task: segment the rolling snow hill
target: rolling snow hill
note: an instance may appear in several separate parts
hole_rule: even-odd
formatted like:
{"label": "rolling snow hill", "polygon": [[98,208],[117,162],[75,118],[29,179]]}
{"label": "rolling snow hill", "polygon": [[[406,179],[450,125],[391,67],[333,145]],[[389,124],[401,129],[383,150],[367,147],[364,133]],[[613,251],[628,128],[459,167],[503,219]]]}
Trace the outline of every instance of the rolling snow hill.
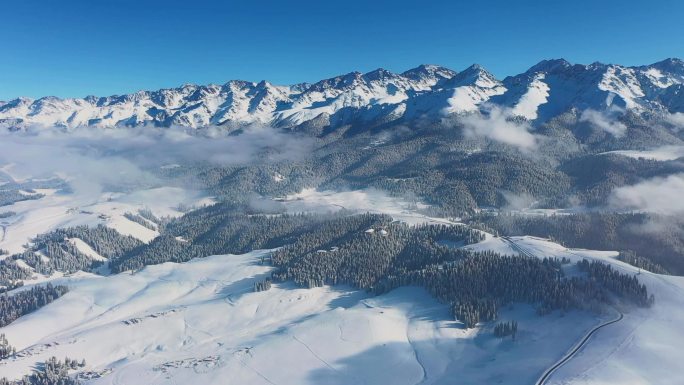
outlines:
{"label": "rolling snow hill", "polygon": [[[20,351],[17,357],[6,360],[0,368],[1,375],[17,377],[29,370],[31,366],[51,356],[87,357],[88,364],[78,374],[89,384],[162,383],[339,384],[432,384],[473,383],[531,384],[593,326],[615,317],[613,313],[596,316],[577,311],[538,317],[530,305],[516,304],[502,311],[500,319],[517,319],[522,327],[515,342],[499,339],[478,329],[463,330],[450,319],[448,309],[420,289],[407,286],[377,297],[342,287],[297,288],[290,284],[280,284],[266,292],[253,293],[253,284],[266,276],[271,268],[258,262],[264,250],[242,255],[213,256],[181,264],[167,263],[149,267],[137,272],[104,277],[81,273],[56,280],[73,288],[64,297],[30,315],[24,317],[2,330]],[[642,272],[640,277],[659,298],[653,309],[624,308],[624,319],[597,334],[571,361],[552,375],[549,384],[579,384],[625,382],[636,384],[677,384],[679,379],[661,373],[676,373],[682,355],[675,348],[684,337],[675,320],[683,307],[683,279]],[[636,273],[636,269],[611,258],[616,253],[567,249],[555,243],[531,237],[514,237],[515,247],[532,255],[598,259],[609,263],[621,271]],[[503,249],[504,240],[489,238],[480,248]]]}

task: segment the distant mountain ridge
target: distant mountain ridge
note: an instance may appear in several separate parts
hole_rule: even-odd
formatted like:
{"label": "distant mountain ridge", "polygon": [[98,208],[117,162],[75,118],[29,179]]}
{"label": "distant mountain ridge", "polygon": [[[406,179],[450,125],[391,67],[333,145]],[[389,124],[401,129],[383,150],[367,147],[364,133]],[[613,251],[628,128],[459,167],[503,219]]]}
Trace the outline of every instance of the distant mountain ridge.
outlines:
{"label": "distant mountain ridge", "polygon": [[611,64],[594,63],[588,65],[572,64],[563,59],[541,61],[523,73],[500,80],[477,64],[459,72],[436,65],[422,65],[399,74],[379,69],[367,73],[353,72],[310,84],[305,83],[288,86],[277,86],[266,81],[256,82],[233,80],[221,85],[184,85],[180,87],[104,97],[67,98],[45,97],[38,99],[20,98],[0,103],[0,127],[17,130],[35,126],[72,128],[88,126],[96,127],[177,126],[197,128],[214,125],[237,126],[254,123],[283,127],[293,127],[316,120],[332,125],[402,121],[428,117],[436,119],[453,114],[472,113],[493,105],[508,109],[512,115],[534,122],[544,122],[572,109],[583,110],[625,109],[640,114],[684,112],[684,60],[668,59],[649,65],[629,67]]}

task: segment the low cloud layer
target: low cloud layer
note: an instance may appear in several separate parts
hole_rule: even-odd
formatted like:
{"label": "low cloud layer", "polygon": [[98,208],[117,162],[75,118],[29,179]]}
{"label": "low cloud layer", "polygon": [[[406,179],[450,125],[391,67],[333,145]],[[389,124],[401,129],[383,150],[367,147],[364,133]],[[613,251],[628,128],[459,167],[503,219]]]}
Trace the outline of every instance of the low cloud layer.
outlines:
{"label": "low cloud layer", "polygon": [[494,141],[513,146],[522,151],[530,151],[537,147],[537,138],[530,132],[531,128],[528,123],[519,123],[511,119],[512,115],[509,110],[504,109],[497,107],[492,107],[485,116],[474,114],[463,117],[461,121],[464,126],[464,133],[467,138],[483,137]]}
{"label": "low cloud layer", "polygon": [[622,150],[607,152],[610,153],[617,154],[637,159],[641,158],[659,161],[666,161],[678,159],[684,156],[684,146],[670,145],[663,146],[649,150]]}
{"label": "low cloud layer", "polygon": [[76,193],[85,194],[98,194],[107,185],[126,186],[154,182],[154,176],[148,171],[169,164],[187,164],[195,162],[207,162],[218,165],[226,165],[276,161],[299,158],[309,153],[313,144],[312,140],[260,126],[250,126],[238,135],[232,135],[220,128],[210,128],[199,130],[179,128],[160,128],[150,127],[111,129],[89,128],[78,129],[67,132],[56,129],[40,129],[0,134],[0,165],[11,165],[10,174],[19,177],[47,177],[58,175],[67,179]]}
{"label": "low cloud layer", "polygon": [[581,115],[579,121],[588,122],[593,126],[602,130],[612,135],[617,138],[622,137],[625,133],[627,129],[626,125],[619,121],[617,117],[625,111],[615,108],[604,111],[598,111],[591,109],[584,110]]}
{"label": "low cloud layer", "polygon": [[680,173],[664,177],[660,177],[654,178],[629,186],[620,187],[615,189],[609,199],[609,203],[612,208],[620,210],[634,210],[662,214],[684,214],[684,199],[682,199],[684,192],[684,173]]}
{"label": "low cloud layer", "polygon": [[523,193],[517,194],[513,192],[507,191],[500,191],[500,192],[506,201],[506,204],[503,209],[506,210],[523,210],[531,208],[537,201],[533,196],[527,193]]}
{"label": "low cloud layer", "polygon": [[684,113],[678,112],[666,115],[666,121],[674,126],[678,129],[684,128]]}

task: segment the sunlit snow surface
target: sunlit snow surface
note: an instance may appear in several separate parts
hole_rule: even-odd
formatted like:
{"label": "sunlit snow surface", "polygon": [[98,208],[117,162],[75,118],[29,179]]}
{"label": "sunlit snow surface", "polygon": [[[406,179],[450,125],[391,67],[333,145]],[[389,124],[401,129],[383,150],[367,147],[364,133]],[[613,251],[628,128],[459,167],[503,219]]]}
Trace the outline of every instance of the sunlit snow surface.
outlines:
{"label": "sunlit snow surface", "polygon": [[137,213],[138,210],[147,208],[153,210],[157,216],[178,216],[183,214],[174,208],[181,204],[189,205],[211,203],[211,200],[196,193],[176,187],[160,187],[127,193],[103,193],[98,198],[80,196],[51,190],[35,190],[46,195],[42,199],[22,201],[2,207],[3,211],[14,211],[16,215],[0,220],[3,232],[0,242],[0,248],[16,253],[23,251],[23,245],[35,236],[59,227],[104,224],[126,235],[130,235],[147,243],[159,234],[155,231],[147,228],[124,217],[125,213]]}
{"label": "sunlit snow surface", "polygon": [[[516,342],[494,338],[488,325],[466,331],[450,317],[448,308],[417,287],[405,287],[377,297],[345,287],[298,288],[289,283],[279,283],[266,292],[253,293],[253,283],[268,276],[271,268],[258,262],[267,251],[256,251],[242,255],[211,256],[181,264],[168,263],[147,267],[139,271],[104,277],[83,273],[53,279],[57,283],[66,283],[72,290],[53,303],[0,329],[19,350],[18,356],[0,363],[0,376],[19,377],[50,356],[85,358],[88,364],[80,372],[89,384],[457,384],[532,384],[546,368],[553,364],[594,325],[612,318],[619,309],[626,318],[596,334],[580,354],[553,375],[550,384],[599,384],[618,383],[641,384],[677,384],[682,379],[678,376],[684,338],[681,322],[684,317],[684,279],[641,272],[639,278],[656,296],[656,305],[650,309],[623,307],[598,315],[575,311],[538,317],[531,305],[517,304],[501,309],[501,320],[518,320],[520,328]],[[500,238],[488,236],[486,240],[469,248],[513,254],[522,249],[527,255],[568,257],[574,261],[584,257],[604,260],[624,272],[637,273],[637,269],[613,259],[617,253],[568,249],[545,240],[529,237]],[[306,191],[285,203],[300,203],[300,210],[308,204],[342,205],[359,210],[370,207],[417,222],[433,220],[412,212],[404,201],[385,200],[381,206],[377,193],[353,192],[351,196]]]}
{"label": "sunlit snow surface", "polygon": [[296,288],[290,284],[280,284],[266,292],[252,293],[254,281],[265,277],[271,269],[258,263],[262,251],[243,255],[214,256],[185,263],[150,266],[136,273],[102,277],[83,274],[58,280],[66,283],[73,289],[60,300],[2,329],[22,353],[22,357],[8,360],[0,369],[0,374],[16,377],[28,371],[33,364],[52,355],[87,358],[86,371],[109,373],[91,383],[132,384],[174,383],[295,384],[381,384],[452,383],[450,379],[459,378],[488,382],[516,383],[521,377],[531,381],[585,330],[598,320],[582,312],[538,318],[529,305],[517,305],[503,312],[502,317],[520,319],[523,326],[516,343],[502,342],[488,334],[478,335],[476,330],[464,330],[449,317],[447,307],[438,303],[421,289],[403,288],[382,296],[370,298],[367,294],[342,287],[306,289]]}

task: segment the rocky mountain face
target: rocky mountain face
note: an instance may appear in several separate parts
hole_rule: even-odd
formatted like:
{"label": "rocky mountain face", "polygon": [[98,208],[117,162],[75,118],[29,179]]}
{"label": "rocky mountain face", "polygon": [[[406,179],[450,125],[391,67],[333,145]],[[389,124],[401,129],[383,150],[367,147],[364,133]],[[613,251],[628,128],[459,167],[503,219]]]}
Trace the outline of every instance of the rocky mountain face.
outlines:
{"label": "rocky mountain face", "polygon": [[509,115],[540,124],[571,110],[630,111],[636,114],[668,114],[684,112],[684,60],[670,59],[649,65],[633,67],[598,63],[587,65],[572,64],[562,59],[541,61],[522,74],[499,80],[477,64],[459,72],[433,65],[423,65],[399,74],[380,69],[365,73],[354,72],[314,83],[280,86],[264,81],[258,83],[234,80],[221,85],[184,85],[177,88],[103,97],[90,96],[80,99],[45,97],[38,99],[19,98],[0,103],[0,127],[16,130],[32,127],[58,127],[70,129],[87,126],[95,127],[178,126],[197,128],[216,125],[232,127],[255,123],[288,128],[315,121],[325,121],[331,126],[353,123],[399,122],[422,118],[438,119],[455,114],[467,114],[499,107],[508,111]]}

